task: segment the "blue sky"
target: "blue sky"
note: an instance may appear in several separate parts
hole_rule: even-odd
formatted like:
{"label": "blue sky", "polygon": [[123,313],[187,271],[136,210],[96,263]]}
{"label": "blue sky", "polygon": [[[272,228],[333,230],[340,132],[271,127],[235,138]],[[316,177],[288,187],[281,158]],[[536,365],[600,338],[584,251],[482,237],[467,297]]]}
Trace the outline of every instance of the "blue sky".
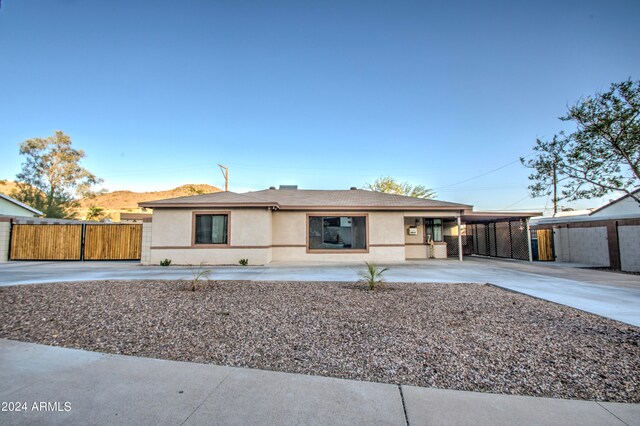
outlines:
{"label": "blue sky", "polygon": [[[556,119],[581,97],[607,88],[613,82],[640,77],[640,1],[599,1],[461,2],[285,1],[33,1],[3,0],[0,15],[0,179],[12,179],[20,169],[19,142],[32,137],[45,137],[60,129],[71,136],[76,147],[86,150],[85,167],[104,179],[106,189],[159,190],[187,183],[224,184],[217,162],[230,165],[230,190],[242,191],[292,183],[307,189],[346,189],[386,175],[435,188],[439,199],[475,204],[477,209],[539,210],[551,204],[549,200],[527,197],[528,171],[515,160],[530,153],[537,137],[547,138],[570,126]],[[573,203],[574,207],[600,205],[600,200]]]}

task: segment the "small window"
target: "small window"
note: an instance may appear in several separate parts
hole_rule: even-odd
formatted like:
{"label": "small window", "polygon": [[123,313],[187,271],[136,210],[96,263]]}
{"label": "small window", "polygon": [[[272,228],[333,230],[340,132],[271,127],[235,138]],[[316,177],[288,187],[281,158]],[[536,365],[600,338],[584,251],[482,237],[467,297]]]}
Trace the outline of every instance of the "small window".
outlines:
{"label": "small window", "polygon": [[308,230],[309,234],[308,247],[311,250],[367,250],[366,231],[366,216],[309,216]]}
{"label": "small window", "polygon": [[195,244],[228,244],[228,214],[197,214],[195,217]]}

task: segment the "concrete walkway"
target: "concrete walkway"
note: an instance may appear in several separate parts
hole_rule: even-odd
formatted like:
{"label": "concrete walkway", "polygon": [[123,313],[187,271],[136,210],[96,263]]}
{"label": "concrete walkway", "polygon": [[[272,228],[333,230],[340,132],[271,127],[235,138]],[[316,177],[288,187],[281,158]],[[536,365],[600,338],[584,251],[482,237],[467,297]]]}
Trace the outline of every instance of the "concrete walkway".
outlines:
{"label": "concrete walkway", "polygon": [[[555,425],[640,425],[640,405],[512,396],[422,388],[248,369],[112,355],[0,339],[0,401],[26,402],[28,410],[21,412],[0,412],[0,424],[99,424],[154,425],[158,424],[191,425],[210,424],[227,425],[266,424],[291,425],[416,425],[439,424],[509,425],[516,424]],[[47,411],[34,411],[34,401],[39,408],[41,402],[50,403]]]}
{"label": "concrete walkway", "polygon": [[[432,282],[455,283],[490,283],[506,289],[520,292],[634,325],[640,327],[640,276],[576,268],[576,266],[553,262],[545,263],[501,260],[470,257],[461,263],[456,260],[411,261],[397,264],[390,264],[385,276],[388,281],[425,283]],[[168,267],[142,266],[137,263],[125,262],[11,262],[0,264],[0,285],[9,285],[82,280],[162,280],[191,279],[194,267],[172,266]],[[363,269],[362,263],[323,264],[293,263],[273,263],[266,266],[215,266],[206,268],[213,271],[211,278],[225,280],[358,281],[358,272]]]}

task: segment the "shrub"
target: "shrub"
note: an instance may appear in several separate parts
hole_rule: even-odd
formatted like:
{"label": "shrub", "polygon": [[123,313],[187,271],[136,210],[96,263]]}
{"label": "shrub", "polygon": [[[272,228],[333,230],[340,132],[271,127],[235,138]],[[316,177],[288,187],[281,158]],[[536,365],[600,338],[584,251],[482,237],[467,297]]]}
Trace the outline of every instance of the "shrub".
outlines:
{"label": "shrub", "polygon": [[247,266],[249,262],[248,259],[244,258],[239,260],[239,264],[243,266]]}
{"label": "shrub", "polygon": [[164,258],[166,259],[160,261],[160,266],[169,266],[171,263],[171,261],[172,260]]}
{"label": "shrub", "polygon": [[365,262],[366,267],[367,265],[367,270],[360,273],[361,280],[358,282],[362,282],[368,285],[369,290],[373,291],[377,290],[375,289],[384,283],[382,275],[388,268],[379,268],[375,263],[371,263]]}

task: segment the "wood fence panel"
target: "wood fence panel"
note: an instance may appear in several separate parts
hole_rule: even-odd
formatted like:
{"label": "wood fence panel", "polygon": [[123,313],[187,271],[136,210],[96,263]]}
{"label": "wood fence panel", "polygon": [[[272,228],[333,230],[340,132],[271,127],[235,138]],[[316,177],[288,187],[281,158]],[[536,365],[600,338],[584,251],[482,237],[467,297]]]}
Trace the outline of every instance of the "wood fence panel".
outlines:
{"label": "wood fence panel", "polygon": [[87,224],[85,232],[84,257],[85,260],[135,260],[141,258],[142,233],[142,224],[109,224],[99,225]]}
{"label": "wood fence panel", "polygon": [[551,261],[555,260],[554,256],[553,247],[553,231],[549,229],[536,230],[538,245],[538,260],[543,261]]}
{"label": "wood fence panel", "polygon": [[81,260],[82,225],[74,225],[52,224],[48,225],[40,224],[13,224],[11,233],[10,260]]}

